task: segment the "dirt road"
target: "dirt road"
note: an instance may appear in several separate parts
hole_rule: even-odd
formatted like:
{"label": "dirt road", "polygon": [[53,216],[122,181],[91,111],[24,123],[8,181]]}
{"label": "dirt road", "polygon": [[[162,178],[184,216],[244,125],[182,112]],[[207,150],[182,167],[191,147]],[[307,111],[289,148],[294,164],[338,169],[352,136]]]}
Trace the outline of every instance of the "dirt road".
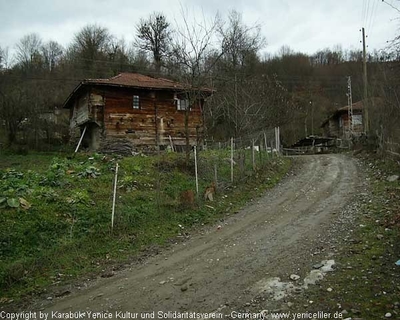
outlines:
{"label": "dirt road", "polygon": [[[211,226],[182,243],[174,245],[161,254],[150,258],[142,264],[120,272],[112,278],[98,280],[87,288],[74,292],[70,296],[55,299],[44,307],[46,311],[55,310],[62,312],[89,310],[103,312],[128,311],[133,313],[157,311],[179,311],[211,312],[217,310],[234,310],[250,304],[258,293],[257,285],[264,279],[277,276],[287,279],[291,273],[304,274],[310,270],[312,264],[327,258],[329,251],[320,240],[321,236],[328,233],[339,213],[349,202],[352,196],[360,185],[359,170],[354,160],[344,155],[322,155],[304,157],[298,160],[300,168],[288,176],[277,186],[236,214],[232,215],[219,225]],[[268,309],[275,303],[267,299],[263,303],[262,309]]]}

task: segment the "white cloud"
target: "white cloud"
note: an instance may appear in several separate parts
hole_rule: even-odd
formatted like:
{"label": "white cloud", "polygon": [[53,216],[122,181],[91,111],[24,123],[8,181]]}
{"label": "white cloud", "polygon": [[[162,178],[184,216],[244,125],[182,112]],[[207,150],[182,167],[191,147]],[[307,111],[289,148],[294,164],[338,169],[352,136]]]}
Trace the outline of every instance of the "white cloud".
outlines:
{"label": "white cloud", "polygon": [[0,46],[13,48],[21,37],[29,33],[36,32],[46,41],[52,39],[66,46],[72,41],[73,35],[85,25],[96,23],[106,27],[115,35],[130,42],[134,39],[135,27],[140,18],[145,18],[154,11],[163,12],[172,22],[180,17],[181,6],[187,7],[199,14],[203,13],[208,17],[213,17],[218,11],[224,18],[229,11],[234,9],[242,13],[246,25],[261,24],[263,33],[267,41],[266,52],[274,53],[283,45],[287,45],[296,51],[311,53],[321,49],[339,44],[345,49],[352,47],[357,49],[361,36],[359,30],[363,23],[367,25],[370,36],[368,40],[370,50],[384,47],[387,40],[394,38],[397,28],[395,18],[399,14],[379,0],[369,10],[368,17],[362,0],[261,0],[246,1],[236,0],[189,0],[185,1],[173,0],[166,1],[156,0],[99,0],[82,0],[78,1],[50,0],[33,1],[27,0],[0,0],[0,20],[2,24],[0,31]]}

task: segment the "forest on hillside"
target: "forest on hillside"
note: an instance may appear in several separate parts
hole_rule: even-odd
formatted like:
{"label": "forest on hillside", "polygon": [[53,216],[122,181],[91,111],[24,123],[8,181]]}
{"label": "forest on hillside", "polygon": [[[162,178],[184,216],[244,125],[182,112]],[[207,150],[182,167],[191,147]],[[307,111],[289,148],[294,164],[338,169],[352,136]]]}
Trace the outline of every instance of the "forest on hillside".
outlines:
{"label": "forest on hillside", "polygon": [[[106,28],[100,25],[89,24],[75,34],[72,42],[65,48],[55,40],[44,42],[39,34],[27,34],[18,41],[11,57],[9,48],[0,47],[0,117],[1,143],[5,146],[26,145],[30,148],[39,149],[68,142],[68,121],[55,124],[43,115],[60,109],[68,96],[81,80],[91,78],[109,78],[121,72],[132,72],[171,79],[198,87],[206,86],[215,90],[215,94],[207,101],[205,112],[206,138],[216,141],[225,141],[231,137],[241,137],[268,128],[281,126],[282,142],[288,146],[304,136],[321,134],[320,124],[335,110],[347,105],[348,77],[352,80],[353,103],[363,99],[363,50],[348,50],[338,47],[324,48],[311,55],[293,51],[288,47],[282,47],[278,54],[273,57],[262,53],[267,44],[259,25],[246,25],[238,11],[232,11],[225,17],[217,16],[209,22],[186,18],[181,26],[174,28],[163,13],[154,13],[147,17],[143,17],[137,25],[132,27],[136,34],[136,40],[131,45],[117,38]],[[368,136],[383,148],[385,142],[400,143],[400,130],[398,125],[400,118],[400,35],[384,49],[367,54],[368,86],[369,98],[380,98],[383,103],[371,110],[370,118],[371,126]]]}

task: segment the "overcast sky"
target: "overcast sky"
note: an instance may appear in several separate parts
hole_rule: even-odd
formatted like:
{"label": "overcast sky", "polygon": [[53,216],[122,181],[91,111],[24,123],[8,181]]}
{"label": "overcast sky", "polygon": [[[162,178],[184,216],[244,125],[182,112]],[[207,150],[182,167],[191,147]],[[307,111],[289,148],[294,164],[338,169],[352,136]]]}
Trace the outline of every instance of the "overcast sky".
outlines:
{"label": "overcast sky", "polygon": [[[163,12],[172,23],[180,18],[182,6],[198,14],[202,13],[207,17],[213,17],[218,12],[225,18],[230,10],[234,9],[242,13],[244,22],[248,25],[260,24],[267,43],[263,52],[274,54],[284,45],[289,45],[295,52],[314,53],[319,49],[332,48],[339,44],[344,49],[361,49],[361,36],[360,27],[365,26],[368,37],[367,42],[370,50],[384,48],[387,41],[393,39],[399,30],[399,13],[380,0],[238,0],[90,0],[0,0],[0,46],[12,50],[22,36],[34,32],[39,34],[44,41],[54,40],[65,46],[71,42],[74,34],[86,25],[96,23],[109,29],[112,34],[131,43],[135,34],[135,26],[140,18],[145,18],[154,11]],[[400,7],[400,0],[384,0],[390,4]]]}

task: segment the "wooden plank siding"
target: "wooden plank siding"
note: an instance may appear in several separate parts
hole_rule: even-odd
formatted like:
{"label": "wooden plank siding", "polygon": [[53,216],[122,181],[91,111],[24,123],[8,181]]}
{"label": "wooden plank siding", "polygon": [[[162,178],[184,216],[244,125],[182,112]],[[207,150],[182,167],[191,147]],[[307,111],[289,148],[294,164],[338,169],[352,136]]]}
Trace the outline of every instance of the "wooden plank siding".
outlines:
{"label": "wooden plank siding", "polygon": [[89,97],[88,93],[86,93],[81,95],[75,100],[74,105],[70,112],[71,121],[70,122],[70,127],[73,128],[77,126],[79,126],[90,120],[89,104],[88,101]]}
{"label": "wooden plank siding", "polygon": [[[71,126],[81,126],[86,122],[95,123],[100,127],[101,139],[126,139],[131,141],[134,146],[155,146],[158,138],[158,145],[165,146],[170,144],[170,135],[175,145],[185,145],[185,110],[177,110],[173,91],[155,91],[126,88],[96,88],[92,87],[77,98],[72,109]],[[190,144],[194,145],[201,134],[203,125],[201,108],[201,104],[199,100],[191,109],[189,113],[189,134]],[[133,108],[133,95],[139,96],[140,109]]]}
{"label": "wooden plank siding", "polygon": [[[323,128],[324,130],[324,135],[328,137],[343,138],[349,136],[349,117],[347,112],[341,112],[336,114],[324,122]],[[352,135],[359,135],[363,133],[362,116],[362,112],[358,110],[353,113],[353,119],[357,117],[362,120],[359,124],[353,123],[353,130]]]}
{"label": "wooden plank siding", "polygon": [[[339,132],[338,136],[341,137],[345,136],[349,134],[349,129],[350,123],[348,113],[342,113],[340,116],[341,121],[337,123],[341,123],[341,127],[340,128],[341,132]],[[358,124],[353,123],[353,127],[352,134],[355,135],[359,135],[363,133],[363,127],[362,123],[357,125]],[[362,119],[362,114],[360,111],[357,111],[353,112],[353,117],[360,116],[361,116]]]}
{"label": "wooden plank siding", "polygon": [[[138,74],[122,73],[109,79],[88,79],[81,82],[70,95],[64,104],[64,108],[70,109],[70,121],[71,141],[81,136],[84,126],[88,129],[82,144],[93,150],[118,150],[151,149],[157,146],[169,146],[171,139],[175,145],[186,146],[185,118],[188,113],[188,120],[189,142],[192,147],[202,140],[204,132],[202,110],[204,99],[200,99],[193,104],[188,112],[177,108],[177,99],[185,100],[184,92],[187,88],[181,84],[167,79],[155,78]],[[205,88],[198,89],[204,97],[210,96],[213,90]],[[135,104],[139,103],[139,109]]]}

